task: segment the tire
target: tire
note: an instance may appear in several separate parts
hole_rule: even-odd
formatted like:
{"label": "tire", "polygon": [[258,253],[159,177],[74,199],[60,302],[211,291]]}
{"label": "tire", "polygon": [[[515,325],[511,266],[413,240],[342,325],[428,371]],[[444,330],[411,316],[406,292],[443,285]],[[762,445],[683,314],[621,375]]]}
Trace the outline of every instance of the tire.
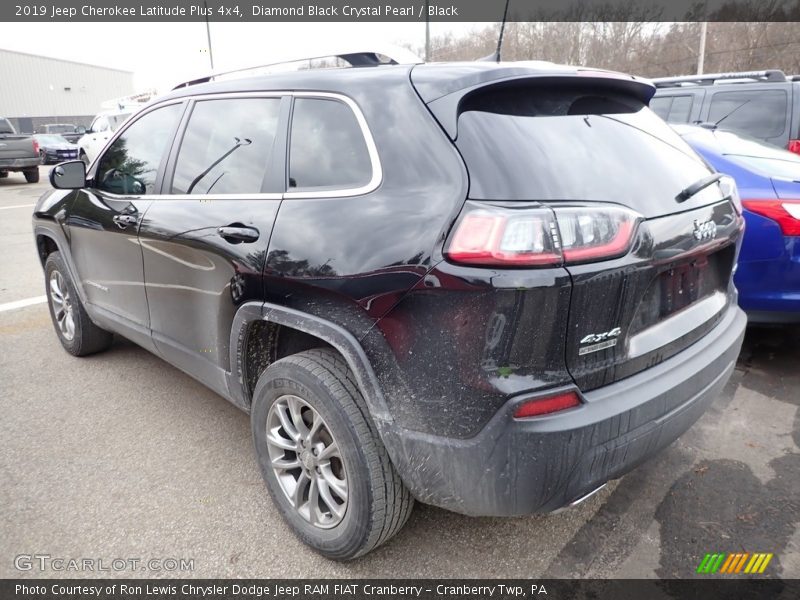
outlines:
{"label": "tire", "polygon": [[45,277],[47,300],[50,313],[58,338],[66,351],[75,356],[84,356],[105,350],[110,347],[113,340],[113,334],[93,324],[80,301],[60,253],[56,251],[48,256],[45,263]]}
{"label": "tire", "polygon": [[[286,522],[303,542],[324,556],[338,560],[349,560],[369,552],[395,535],[406,522],[413,508],[414,500],[396,472],[380,439],[352,374],[341,356],[330,349],[314,349],[295,354],[275,362],[262,374],[255,389],[251,414],[251,423],[257,459],[270,494]],[[319,421],[316,431],[304,447],[295,441],[296,451],[287,448],[294,438],[290,430],[299,435],[304,424],[307,432]],[[292,482],[306,481],[297,503],[290,499]],[[312,525],[311,508],[318,507]],[[313,489],[320,498],[312,504]],[[340,513],[336,515],[330,504],[336,504]],[[276,458],[281,466],[276,470],[272,464]],[[303,424],[296,428],[296,415]],[[346,490],[346,498],[339,494],[338,490]],[[284,418],[289,421],[289,428],[284,427]]]}
{"label": "tire", "polygon": [[25,178],[27,183],[38,183],[40,178],[38,168],[33,169],[27,169],[23,171]]}

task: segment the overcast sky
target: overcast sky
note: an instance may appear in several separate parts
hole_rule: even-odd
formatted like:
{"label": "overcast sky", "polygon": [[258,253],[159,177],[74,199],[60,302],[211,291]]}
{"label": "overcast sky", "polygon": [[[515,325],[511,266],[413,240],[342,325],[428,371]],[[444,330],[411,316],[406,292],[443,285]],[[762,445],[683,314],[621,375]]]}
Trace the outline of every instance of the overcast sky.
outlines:
{"label": "overcast sky", "polygon": [[[134,71],[137,90],[156,87],[163,91],[176,83],[209,72],[209,63],[205,23],[116,23],[0,23],[0,48],[43,55]],[[425,27],[423,23],[210,23],[215,70],[223,70],[268,63],[291,56],[302,56],[311,48],[335,47],[338,40],[363,41],[379,40],[396,44],[407,43],[420,48],[424,46]],[[451,31],[466,35],[474,28],[485,24],[467,23],[431,23],[431,36]]]}

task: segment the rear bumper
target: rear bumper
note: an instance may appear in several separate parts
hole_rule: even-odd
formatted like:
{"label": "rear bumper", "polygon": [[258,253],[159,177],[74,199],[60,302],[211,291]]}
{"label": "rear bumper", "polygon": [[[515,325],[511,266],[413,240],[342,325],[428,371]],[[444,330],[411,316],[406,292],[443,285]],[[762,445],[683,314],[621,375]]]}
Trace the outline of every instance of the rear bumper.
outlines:
{"label": "rear bumper", "polygon": [[651,457],[683,434],[704,412],[724,387],[733,371],[744,335],[746,316],[734,305],[710,333],[686,350],[664,362],[636,375],[583,395],[584,403],[579,407],[550,416],[526,420],[514,420],[511,416],[515,407],[532,396],[518,396],[508,401],[479,433],[470,439],[454,439],[389,427],[382,432],[385,444],[403,480],[420,501],[468,515],[509,516],[552,511],[579,499],[607,481],[619,477]]}
{"label": "rear bumper", "polygon": [[35,157],[33,158],[0,159],[0,170],[17,170],[26,169],[34,167],[38,167],[41,163],[39,157]]}
{"label": "rear bumper", "polygon": [[800,237],[783,237],[778,229],[772,237],[759,239],[763,246],[770,250],[774,250],[776,255],[770,259],[749,260],[747,255],[743,252],[734,281],[739,291],[739,304],[746,313],[751,323],[793,323],[800,322],[800,258]]}

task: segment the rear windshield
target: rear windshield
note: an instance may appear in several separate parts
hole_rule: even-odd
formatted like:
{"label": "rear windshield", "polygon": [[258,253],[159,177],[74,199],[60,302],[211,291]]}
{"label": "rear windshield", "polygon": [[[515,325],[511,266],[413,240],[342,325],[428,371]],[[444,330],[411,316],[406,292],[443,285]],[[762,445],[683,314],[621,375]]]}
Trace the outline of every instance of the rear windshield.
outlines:
{"label": "rear windshield", "polygon": [[[466,162],[470,177],[470,197],[477,199],[567,201],[603,201],[623,204],[647,214],[663,212],[664,207],[676,205],[674,199],[681,190],[708,174],[709,170],[689,146],[642,102],[636,98],[585,86],[559,88],[536,86],[496,88],[467,98],[460,108],[456,143]],[[692,200],[718,201],[720,192],[707,188]]]}
{"label": "rear windshield", "polygon": [[14,130],[9,121],[5,119],[0,118],[0,134],[13,134]]}

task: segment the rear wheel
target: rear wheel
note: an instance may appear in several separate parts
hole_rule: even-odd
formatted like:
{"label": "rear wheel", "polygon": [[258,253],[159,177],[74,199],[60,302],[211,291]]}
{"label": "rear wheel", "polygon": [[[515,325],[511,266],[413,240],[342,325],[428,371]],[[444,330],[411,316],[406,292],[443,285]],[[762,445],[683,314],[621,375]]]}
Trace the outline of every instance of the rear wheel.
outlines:
{"label": "rear wheel", "polygon": [[23,171],[25,178],[27,183],[35,183],[39,182],[39,171],[37,167],[32,169],[27,169]]}
{"label": "rear wheel", "polygon": [[113,335],[93,323],[83,307],[72,283],[60,252],[53,252],[47,258],[45,265],[45,272],[47,299],[52,321],[62,346],[73,356],[83,356],[107,349],[113,341]]}
{"label": "rear wheel", "polygon": [[373,424],[364,400],[345,361],[332,350],[316,348],[278,360],[263,373],[255,389],[251,417],[253,435],[259,465],[270,493],[285,520],[302,541],[329,558],[347,560],[365,554],[390,538],[400,530],[410,515],[414,501],[395,471]]}

